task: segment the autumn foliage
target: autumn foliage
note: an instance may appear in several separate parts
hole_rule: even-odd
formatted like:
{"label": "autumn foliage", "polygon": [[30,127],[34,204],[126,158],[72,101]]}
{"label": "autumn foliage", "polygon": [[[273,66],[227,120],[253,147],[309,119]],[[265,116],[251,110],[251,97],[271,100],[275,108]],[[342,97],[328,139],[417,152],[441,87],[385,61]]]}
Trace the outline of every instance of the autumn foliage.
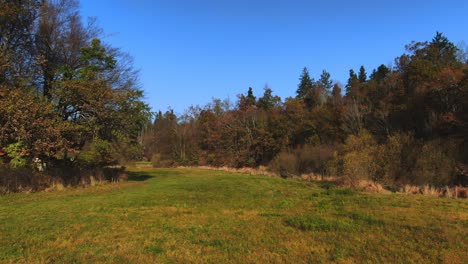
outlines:
{"label": "autumn foliage", "polygon": [[251,88],[234,103],[217,99],[203,107],[194,107],[179,117],[172,111],[157,114],[155,121],[144,135],[145,156],[149,159],[156,154],[159,164],[174,165],[198,165],[244,167],[268,166],[271,170],[284,177],[289,177],[306,173],[312,173],[324,176],[340,176],[351,181],[367,180],[379,182],[387,186],[402,186],[406,184],[439,186],[461,184],[466,184],[466,177],[468,132],[468,64],[459,55],[460,51],[440,32],[429,42],[414,42],[407,46],[407,53],[397,58],[393,67],[381,65],[368,76],[364,66],[360,68],[357,75],[352,69],[344,92],[340,85],[332,81],[329,73],[323,70],[318,81],[311,77],[307,69],[302,70],[296,96],[282,100],[273,94],[269,87],[265,87],[263,96],[256,98]]}

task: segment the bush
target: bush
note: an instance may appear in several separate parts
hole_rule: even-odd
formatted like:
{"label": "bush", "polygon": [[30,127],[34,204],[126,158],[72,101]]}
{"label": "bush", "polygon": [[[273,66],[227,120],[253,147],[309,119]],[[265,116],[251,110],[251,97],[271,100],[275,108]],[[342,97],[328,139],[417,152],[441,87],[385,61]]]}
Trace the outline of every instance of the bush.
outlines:
{"label": "bush", "polygon": [[10,159],[9,164],[10,168],[14,169],[23,168],[27,166],[26,154],[26,150],[24,147],[22,142],[16,142],[16,143],[8,145],[5,149],[5,150],[7,154]]}
{"label": "bush", "polygon": [[175,165],[173,161],[169,159],[166,159],[162,158],[162,155],[158,153],[153,155],[151,161],[153,167],[156,168],[167,168],[172,167]]}
{"label": "bush", "polygon": [[100,166],[113,165],[118,163],[118,155],[113,147],[110,142],[103,140],[99,139],[95,139],[94,141],[81,152],[79,156],[79,160],[83,162],[85,166],[92,166],[90,167]]}
{"label": "bush", "polygon": [[416,140],[412,134],[407,134],[399,133],[389,137],[387,142],[384,146],[380,146],[380,150],[377,156],[382,169],[381,173],[378,177],[379,181],[387,185],[395,185],[393,184],[402,185],[407,184],[411,182],[411,173],[415,166],[416,160],[421,148],[420,143]]}
{"label": "bush", "polygon": [[338,175],[342,175],[349,179],[351,184],[356,184],[361,180],[370,180],[384,184],[389,187],[394,187],[403,186],[407,184],[420,186],[424,185],[439,186],[452,185],[455,183],[457,174],[457,145],[454,141],[446,140],[437,140],[424,143],[414,138],[413,134],[401,133],[390,136],[385,144],[379,146],[370,133],[364,131],[360,136],[350,136],[343,147],[343,152],[339,155],[335,155],[334,159],[329,163],[329,171]]}
{"label": "bush", "polygon": [[335,150],[334,146],[326,145],[322,145],[312,146],[308,145],[304,147],[297,149],[295,152],[298,158],[298,171],[301,173],[314,173],[319,174],[323,176],[328,174],[328,162],[332,159]]}
{"label": "bush", "polygon": [[428,184],[434,186],[444,186],[453,184],[457,175],[457,158],[455,154],[456,144],[452,141],[447,141],[436,140],[425,143],[422,148],[421,152],[416,162],[415,168],[413,172],[413,184],[420,185]]}
{"label": "bush", "polygon": [[363,131],[360,135],[356,136],[353,135],[349,136],[343,148],[345,153],[343,157],[343,173],[351,182],[351,184],[355,184],[360,180],[375,180],[379,169],[377,156],[378,150],[378,146],[372,135],[366,131]]}
{"label": "bush", "polygon": [[359,151],[353,151],[344,155],[343,161],[344,165],[343,172],[346,177],[354,184],[361,180],[375,180],[379,167],[377,163],[375,155],[377,147],[373,146]]}
{"label": "bush", "polygon": [[312,173],[323,175],[328,175],[328,164],[333,158],[335,148],[333,146],[325,145],[320,145],[316,146],[306,145],[306,146],[290,151],[284,151],[279,153],[269,164],[269,169],[283,177],[297,176],[301,174]]}
{"label": "bush", "polygon": [[282,177],[285,178],[291,177],[299,174],[298,167],[298,161],[297,157],[294,153],[288,152],[281,152],[270,162],[269,166],[269,170],[270,170],[276,173]]}

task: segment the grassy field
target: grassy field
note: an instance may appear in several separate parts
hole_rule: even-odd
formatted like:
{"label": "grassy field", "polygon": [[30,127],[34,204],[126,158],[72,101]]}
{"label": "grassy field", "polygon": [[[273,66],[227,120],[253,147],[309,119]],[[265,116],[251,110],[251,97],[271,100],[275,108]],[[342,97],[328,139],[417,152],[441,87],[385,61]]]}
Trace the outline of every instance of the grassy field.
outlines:
{"label": "grassy field", "polygon": [[468,201],[397,194],[389,195],[361,193],[324,183],[310,183],[292,180],[203,170],[175,169],[166,170],[140,169],[132,173],[129,182],[46,193],[18,194],[0,197],[0,262],[37,263],[318,263],[322,262],[357,263],[468,263]]}

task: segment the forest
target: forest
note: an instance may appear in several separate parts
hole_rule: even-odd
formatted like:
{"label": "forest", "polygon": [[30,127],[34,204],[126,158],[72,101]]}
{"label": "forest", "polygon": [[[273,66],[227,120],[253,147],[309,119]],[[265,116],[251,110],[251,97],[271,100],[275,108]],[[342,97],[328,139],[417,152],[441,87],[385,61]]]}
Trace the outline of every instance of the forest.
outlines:
{"label": "forest", "polygon": [[79,2],[72,0],[48,1],[24,0],[20,1],[2,1],[0,12],[0,175],[1,192],[20,191],[25,187],[40,190],[57,181],[70,185],[90,182],[91,177],[116,181],[126,176],[115,165],[148,159],[156,167],[193,166],[231,167],[236,168],[262,166],[285,178],[306,174],[341,177],[350,181],[367,180],[378,182],[392,188],[407,184],[441,186],[467,185],[468,157],[468,63],[465,47],[458,47],[438,31],[430,41],[412,42],[406,46],[406,53],[396,58],[393,65],[381,65],[375,69],[349,70],[349,78],[344,88],[324,69],[316,79],[304,67],[297,86],[290,89],[293,96],[283,99],[275,95],[272,89],[266,85],[262,96],[257,99],[251,87],[235,101],[215,99],[204,107],[192,106],[179,116],[172,111],[153,113],[147,104],[130,56],[102,40],[103,32],[92,19],[84,23],[79,11]]}
{"label": "forest", "polygon": [[467,184],[468,139],[468,64],[465,48],[456,46],[438,31],[430,41],[412,42],[406,46],[406,53],[396,58],[392,66],[381,65],[369,72],[362,66],[357,72],[353,69],[349,70],[349,79],[344,87],[333,80],[329,72],[323,70],[316,81],[305,67],[301,74],[295,95],[283,100],[274,94],[271,88],[265,85],[262,97],[256,98],[251,87],[235,101],[215,99],[204,107],[193,106],[178,116],[171,110],[157,113],[153,124],[146,127],[143,140],[144,156],[157,167],[179,166],[250,167],[264,166],[282,177],[291,177],[310,173],[324,177],[337,176],[352,182],[367,180],[377,182],[391,189],[408,184],[418,186],[427,185],[439,187]]}

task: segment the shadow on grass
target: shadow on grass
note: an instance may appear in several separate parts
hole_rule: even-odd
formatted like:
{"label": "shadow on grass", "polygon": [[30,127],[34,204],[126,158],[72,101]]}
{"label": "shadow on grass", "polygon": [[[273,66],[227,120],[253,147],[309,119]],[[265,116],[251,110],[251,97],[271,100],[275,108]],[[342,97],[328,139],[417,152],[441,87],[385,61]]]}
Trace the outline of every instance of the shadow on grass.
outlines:
{"label": "shadow on grass", "polygon": [[137,172],[130,172],[128,176],[128,181],[136,181],[140,182],[145,181],[154,177],[154,176],[145,173]]}

